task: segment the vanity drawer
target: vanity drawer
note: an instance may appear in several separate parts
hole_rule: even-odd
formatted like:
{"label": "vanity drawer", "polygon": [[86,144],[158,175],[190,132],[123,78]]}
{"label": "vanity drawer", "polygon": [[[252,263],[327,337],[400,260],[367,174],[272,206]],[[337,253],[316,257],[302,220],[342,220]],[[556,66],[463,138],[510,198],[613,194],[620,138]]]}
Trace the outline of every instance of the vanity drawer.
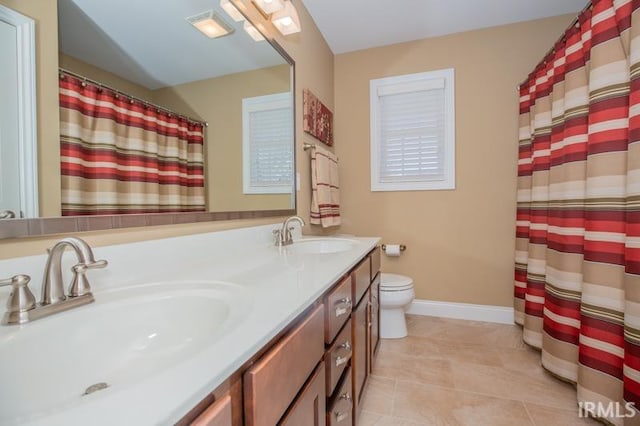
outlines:
{"label": "vanity drawer", "polygon": [[211,405],[190,424],[193,426],[232,426],[232,410],[231,397],[227,395],[222,398]]}
{"label": "vanity drawer", "polygon": [[325,343],[330,344],[351,314],[353,304],[352,295],[352,280],[351,276],[347,276],[326,296],[325,303],[326,312],[325,313]]}
{"label": "vanity drawer", "polygon": [[282,420],[278,425],[283,426],[320,425],[324,423],[324,419],[326,415],[325,406],[326,401],[325,386],[325,371],[324,366],[321,362],[316,369],[312,377],[307,383],[296,400]]}
{"label": "vanity drawer", "polygon": [[372,281],[376,276],[380,270],[381,258],[381,250],[379,246],[378,246],[371,252],[370,256],[371,260],[371,270],[370,277]]}
{"label": "vanity drawer", "polygon": [[327,351],[325,357],[326,380],[327,390],[327,395],[331,395],[339,380],[343,372],[349,364],[351,358],[352,352],[351,325],[351,320],[349,320],[333,344]]}
{"label": "vanity drawer", "polygon": [[330,404],[330,408],[327,412],[327,426],[343,426],[352,425],[353,421],[353,399],[351,375],[351,368],[349,368],[344,375],[340,384],[340,386]]}
{"label": "vanity drawer", "polygon": [[324,350],[324,306],[320,305],[316,308],[298,325],[278,342],[253,365],[244,375],[244,393],[245,421],[248,426],[272,426],[278,422],[311,374],[322,357]]}
{"label": "vanity drawer", "polygon": [[370,258],[366,257],[352,272],[353,282],[353,304],[357,305],[362,297],[368,289],[371,282],[371,278],[370,274],[371,270],[370,262]]}

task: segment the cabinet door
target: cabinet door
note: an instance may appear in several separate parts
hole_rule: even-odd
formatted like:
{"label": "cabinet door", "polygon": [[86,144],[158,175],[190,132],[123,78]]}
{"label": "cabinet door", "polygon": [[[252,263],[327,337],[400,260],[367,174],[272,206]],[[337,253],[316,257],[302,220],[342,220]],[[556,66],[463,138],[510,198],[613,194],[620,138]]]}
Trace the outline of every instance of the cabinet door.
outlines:
{"label": "cabinet door", "polygon": [[325,364],[326,376],[327,394],[331,396],[343,372],[349,364],[352,354],[352,333],[351,320],[349,320],[332,345],[325,351]]}
{"label": "cabinet door", "polygon": [[290,332],[260,358],[244,375],[243,381],[244,389],[245,424],[249,426],[271,426],[277,423],[282,417],[316,367],[324,353],[324,306],[320,305]]}
{"label": "cabinet door", "polygon": [[334,396],[329,404],[329,408],[327,412],[327,426],[351,426],[353,424],[353,403],[352,390],[351,369],[347,369],[341,380]]}
{"label": "cabinet door", "polygon": [[326,396],[325,389],[325,373],[324,364],[320,363],[316,369],[312,377],[307,383],[294,403],[279,424],[283,426],[311,426],[323,424],[325,419]]}
{"label": "cabinet door", "polygon": [[379,337],[380,321],[380,295],[379,291],[380,285],[380,274],[378,274],[371,285],[370,292],[371,304],[370,315],[371,319],[370,334],[370,355],[369,372],[373,371],[374,357],[377,353],[380,341]]}
{"label": "cabinet door", "polygon": [[368,376],[368,368],[367,361],[369,349],[367,338],[369,318],[369,298],[367,293],[363,298],[352,314],[352,329],[353,351],[352,359],[353,377],[354,413],[357,417],[358,408],[366,380]]}
{"label": "cabinet door", "polygon": [[370,277],[371,270],[370,261],[370,257],[366,257],[359,265],[354,268],[352,273],[353,279],[353,303],[358,304],[362,299],[365,294],[371,283],[371,275]]}
{"label": "cabinet door", "polygon": [[347,276],[327,294],[325,301],[325,344],[331,344],[336,336],[350,316],[352,309],[352,280],[351,276]]}
{"label": "cabinet door", "polygon": [[190,424],[193,426],[232,426],[231,396],[227,395],[214,403],[213,403]]}
{"label": "cabinet door", "polygon": [[378,274],[380,270],[381,258],[381,250],[379,246],[372,251],[370,255],[371,263],[371,273],[370,275],[372,280]]}

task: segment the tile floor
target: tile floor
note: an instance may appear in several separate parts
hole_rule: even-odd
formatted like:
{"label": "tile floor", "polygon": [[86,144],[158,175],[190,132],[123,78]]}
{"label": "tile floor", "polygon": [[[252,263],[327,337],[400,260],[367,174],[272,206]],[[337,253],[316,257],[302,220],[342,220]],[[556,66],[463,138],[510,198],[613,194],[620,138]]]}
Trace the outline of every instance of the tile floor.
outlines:
{"label": "tile floor", "polygon": [[539,352],[526,346],[521,339],[521,328],[517,326],[419,316],[407,316],[409,336],[403,339],[382,341],[377,360],[365,394],[359,426],[467,425],[472,426],[546,426],[601,425],[594,419],[579,419],[574,387],[554,378],[541,368]]}

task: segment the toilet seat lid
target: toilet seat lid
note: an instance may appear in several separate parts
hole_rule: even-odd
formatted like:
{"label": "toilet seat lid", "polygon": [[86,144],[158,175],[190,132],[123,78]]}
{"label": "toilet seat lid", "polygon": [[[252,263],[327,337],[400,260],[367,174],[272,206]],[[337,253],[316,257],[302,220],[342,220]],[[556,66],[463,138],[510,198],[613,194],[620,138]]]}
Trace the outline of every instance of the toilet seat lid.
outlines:
{"label": "toilet seat lid", "polygon": [[381,273],[381,279],[380,288],[383,290],[396,290],[394,291],[409,289],[413,287],[413,280],[409,277],[397,274],[387,273]]}

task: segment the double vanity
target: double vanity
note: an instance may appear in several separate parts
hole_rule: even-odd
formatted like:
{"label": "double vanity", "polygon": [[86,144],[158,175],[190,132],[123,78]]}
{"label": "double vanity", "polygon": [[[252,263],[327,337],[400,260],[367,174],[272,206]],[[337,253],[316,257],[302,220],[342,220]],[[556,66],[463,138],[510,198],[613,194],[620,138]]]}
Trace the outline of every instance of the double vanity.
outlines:
{"label": "double vanity", "polygon": [[[371,370],[378,340],[378,296],[380,256],[377,238],[296,238],[292,245],[274,246],[273,232],[277,224],[129,244],[94,248],[95,258],[109,260],[108,268],[81,272],[87,276],[95,302],[19,325],[0,326],[0,375],[3,389],[0,401],[0,424],[61,425],[165,424],[258,425],[355,424],[366,379]],[[0,278],[23,274],[32,276],[31,287],[37,298],[47,256],[42,255],[0,261]],[[70,252],[61,258],[65,285],[73,280],[71,270],[78,260]],[[11,290],[2,287],[0,295],[3,305]]]}

